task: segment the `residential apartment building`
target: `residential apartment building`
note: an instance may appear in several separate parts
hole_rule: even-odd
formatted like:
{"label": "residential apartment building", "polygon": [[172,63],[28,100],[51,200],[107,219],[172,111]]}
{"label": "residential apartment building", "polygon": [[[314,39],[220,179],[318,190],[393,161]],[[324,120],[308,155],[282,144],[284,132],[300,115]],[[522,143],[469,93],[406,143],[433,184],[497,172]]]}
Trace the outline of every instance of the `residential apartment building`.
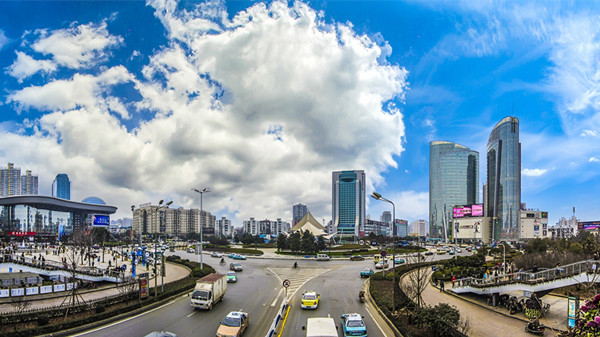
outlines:
{"label": "residential apartment building", "polygon": [[172,208],[162,208],[149,204],[145,204],[133,210],[132,223],[132,227],[134,235],[139,235],[140,228],[143,235],[154,234],[165,234],[171,236],[183,237],[189,233],[200,233],[200,222],[202,218],[205,225],[202,229],[203,234],[210,235],[215,235],[215,217],[207,211],[196,209]]}

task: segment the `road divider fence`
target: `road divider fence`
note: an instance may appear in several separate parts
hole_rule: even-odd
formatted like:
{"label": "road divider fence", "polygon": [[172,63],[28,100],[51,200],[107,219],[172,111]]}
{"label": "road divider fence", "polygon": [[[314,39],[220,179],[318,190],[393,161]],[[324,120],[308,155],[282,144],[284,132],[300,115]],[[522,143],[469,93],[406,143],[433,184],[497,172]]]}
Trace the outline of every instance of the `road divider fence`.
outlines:
{"label": "road divider fence", "polygon": [[284,298],[280,308],[269,329],[266,335],[266,337],[273,337],[281,320],[285,318],[287,312],[288,302],[286,298]]}

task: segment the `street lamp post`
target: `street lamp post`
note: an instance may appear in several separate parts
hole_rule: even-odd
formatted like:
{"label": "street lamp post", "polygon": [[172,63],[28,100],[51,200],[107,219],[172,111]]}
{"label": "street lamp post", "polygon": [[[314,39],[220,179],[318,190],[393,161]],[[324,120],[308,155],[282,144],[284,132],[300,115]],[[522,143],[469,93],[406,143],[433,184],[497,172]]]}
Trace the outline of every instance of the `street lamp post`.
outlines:
{"label": "street lamp post", "polygon": [[[154,268],[155,277],[154,275],[155,281],[155,288],[154,292],[156,298],[157,295],[157,275],[158,271],[156,266],[157,258],[157,239],[155,235],[154,240]],[[160,200],[157,207],[155,208],[155,212],[157,212],[159,217],[158,232],[160,232],[161,222],[162,218],[159,211],[162,208],[168,208],[173,202],[174,201],[170,201],[163,205],[163,200]],[[165,290],[164,289],[164,278],[162,278],[161,281],[161,289]],[[144,258],[146,257],[144,256],[145,252],[142,252]],[[140,247],[141,249],[141,245],[140,243]]]}
{"label": "street lamp post", "polygon": [[[375,192],[373,192],[371,196],[374,199],[384,201],[389,203],[392,204],[393,210],[392,227],[392,231],[393,237],[394,239],[396,235],[395,216],[395,206],[393,202],[387,199],[382,197],[379,193]],[[392,302],[392,314],[395,313],[395,290],[396,282],[395,275],[396,277],[395,268],[395,248],[394,246],[393,257],[393,262],[392,260],[393,266],[393,284],[392,291],[393,289]]]}
{"label": "street lamp post", "polygon": [[200,194],[200,215],[199,219],[200,229],[200,259],[201,269],[203,269],[203,256],[202,258],[203,250],[203,227],[202,223],[203,209],[202,199],[203,193],[207,193],[212,191],[208,188],[204,188],[201,190],[195,189],[197,188],[192,188],[192,191],[196,192]]}

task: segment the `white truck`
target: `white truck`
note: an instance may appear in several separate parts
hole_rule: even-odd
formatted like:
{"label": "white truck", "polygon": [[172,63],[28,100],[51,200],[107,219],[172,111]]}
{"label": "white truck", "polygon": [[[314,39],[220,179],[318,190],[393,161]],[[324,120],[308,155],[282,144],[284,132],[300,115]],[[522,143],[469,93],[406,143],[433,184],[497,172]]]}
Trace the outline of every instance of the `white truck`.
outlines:
{"label": "white truck", "polygon": [[212,273],[196,281],[197,282],[191,298],[191,306],[197,309],[206,309],[211,310],[215,304],[223,299],[227,289],[227,278],[225,274]]}
{"label": "white truck", "polygon": [[337,327],[333,318],[329,317],[314,317],[307,319],[307,325],[302,329],[306,331],[306,337],[338,337]]}

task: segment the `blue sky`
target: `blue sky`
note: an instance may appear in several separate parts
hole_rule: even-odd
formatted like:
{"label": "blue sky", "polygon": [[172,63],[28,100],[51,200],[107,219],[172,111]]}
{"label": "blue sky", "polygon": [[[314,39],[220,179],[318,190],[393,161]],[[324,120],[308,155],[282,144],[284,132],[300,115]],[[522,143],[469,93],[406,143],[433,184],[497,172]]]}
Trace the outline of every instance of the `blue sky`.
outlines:
{"label": "blue sky", "polygon": [[[600,32],[600,5],[592,1],[524,1],[437,1],[183,2],[155,1],[28,2],[10,1],[0,2],[0,163],[12,162],[39,175],[40,194],[49,194],[56,173],[67,173],[73,182],[73,200],[95,195],[120,208],[116,217],[129,216],[130,206],[167,198],[184,207],[198,207],[199,199],[190,189],[210,186],[213,192],[204,196],[204,207],[218,216],[227,215],[237,225],[250,217],[291,219],[291,204],[304,202],[317,218],[331,219],[331,171],[364,168],[368,178],[368,192],[377,191],[397,204],[397,218],[428,219],[428,169],[429,141],[437,140],[453,141],[480,152],[480,183],[485,182],[485,147],[492,127],[505,116],[519,117],[522,148],[522,200],[528,207],[549,211],[550,224],[570,215],[574,205],[581,220],[597,220],[600,154]],[[389,205],[369,200],[368,213],[376,220]]]}

